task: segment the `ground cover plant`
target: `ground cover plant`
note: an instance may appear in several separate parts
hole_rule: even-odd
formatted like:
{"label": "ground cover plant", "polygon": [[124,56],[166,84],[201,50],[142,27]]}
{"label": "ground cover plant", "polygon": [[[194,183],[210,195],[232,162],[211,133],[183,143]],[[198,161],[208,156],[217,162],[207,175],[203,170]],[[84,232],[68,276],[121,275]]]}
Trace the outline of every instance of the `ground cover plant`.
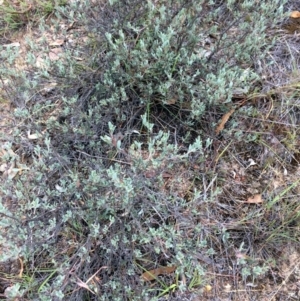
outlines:
{"label": "ground cover plant", "polygon": [[57,1],[53,0],[42,1],[38,0],[30,0],[26,1],[10,0],[12,1],[3,0],[1,2],[0,19],[1,31],[1,35],[5,35],[6,33],[10,33],[10,31],[15,30],[30,23],[38,22],[40,18],[48,17],[53,14],[56,8],[65,4],[66,4],[66,0],[61,0]]}
{"label": "ground cover plant", "polygon": [[[1,187],[0,220],[0,294],[9,300],[223,300],[297,300],[299,229],[299,85],[297,40],[297,26],[284,26],[284,13],[296,3],[273,0],[266,4],[250,1],[173,1],[110,0],[50,2],[52,10],[46,13],[41,5],[25,20],[31,31],[17,44],[7,30],[1,38],[1,101],[11,108],[3,115],[0,155]],[[5,2],[2,18],[8,24],[9,4]],[[29,3],[18,1],[18,7]]]}

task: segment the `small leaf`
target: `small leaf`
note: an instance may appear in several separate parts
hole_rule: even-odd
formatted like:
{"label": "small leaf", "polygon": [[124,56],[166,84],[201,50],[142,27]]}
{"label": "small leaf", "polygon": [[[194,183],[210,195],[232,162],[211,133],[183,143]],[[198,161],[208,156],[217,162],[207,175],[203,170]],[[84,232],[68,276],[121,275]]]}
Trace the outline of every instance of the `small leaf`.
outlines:
{"label": "small leaf", "polygon": [[64,192],[65,190],[65,189],[57,184],[55,186],[56,190],[60,192]]}
{"label": "small leaf", "polygon": [[147,178],[152,178],[156,176],[156,174],[155,170],[152,169],[144,172],[144,176]]}
{"label": "small leaf", "polygon": [[9,169],[9,171],[7,173],[8,178],[12,180],[12,179],[16,177],[16,175],[22,170],[15,168],[11,169]]}
{"label": "small leaf", "polygon": [[170,99],[165,102],[169,105],[172,105],[176,103],[178,101],[174,98]]}
{"label": "small leaf", "polygon": [[149,281],[153,280],[157,278],[157,276],[162,275],[169,274],[175,271],[177,267],[175,266],[172,266],[168,267],[162,267],[147,271],[142,274],[142,276],[141,276],[144,281]]}
{"label": "small leaf", "polygon": [[252,166],[257,165],[257,163],[251,158],[250,157],[248,161],[249,163],[245,169],[247,169]]}
{"label": "small leaf", "polygon": [[232,287],[228,282],[225,286],[224,284],[224,291],[226,292],[230,292],[232,288]]}
{"label": "small leaf", "polygon": [[20,45],[20,43],[19,42],[15,42],[13,43],[2,45],[5,47],[19,47]]}
{"label": "small leaf", "polygon": [[300,18],[300,12],[298,11],[292,11],[290,15],[291,18]]}
{"label": "small leaf", "polygon": [[54,48],[50,50],[49,54],[49,58],[51,61],[55,61],[60,59],[62,52],[63,54],[63,49],[61,48]]}
{"label": "small leaf", "polygon": [[230,117],[235,111],[235,110],[233,107],[230,111],[223,115],[223,116],[220,123],[219,124],[215,131],[216,135],[217,135],[223,130],[226,123]]}
{"label": "small leaf", "polygon": [[5,172],[9,167],[7,163],[4,163],[0,165],[0,172]]}
{"label": "small leaf", "polygon": [[53,83],[50,83],[44,86],[42,90],[40,91],[44,94],[41,95],[45,95],[50,92],[54,90],[57,85],[57,83],[55,82],[51,82]]}
{"label": "small leaf", "polygon": [[49,44],[49,46],[60,46],[64,44],[65,43],[64,39],[59,39],[55,41],[54,41]]}
{"label": "small leaf", "polygon": [[248,198],[246,202],[247,203],[248,203],[254,204],[263,203],[263,200],[261,194],[257,194],[253,195],[254,196]]}
{"label": "small leaf", "polygon": [[41,138],[41,135],[36,133],[37,134],[30,134],[30,131],[28,131],[27,134],[28,139],[33,140],[35,140]]}

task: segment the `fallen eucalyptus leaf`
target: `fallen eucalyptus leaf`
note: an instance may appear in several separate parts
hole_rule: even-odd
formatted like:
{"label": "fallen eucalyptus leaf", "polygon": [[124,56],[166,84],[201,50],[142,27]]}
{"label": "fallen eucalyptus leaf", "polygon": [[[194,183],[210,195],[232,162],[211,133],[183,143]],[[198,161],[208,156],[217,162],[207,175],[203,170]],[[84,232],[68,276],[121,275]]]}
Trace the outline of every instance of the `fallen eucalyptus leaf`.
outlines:
{"label": "fallen eucalyptus leaf", "polygon": [[162,275],[169,274],[175,271],[177,267],[175,266],[171,266],[169,267],[161,267],[151,270],[144,272],[141,277],[145,281],[149,281],[153,280],[157,278],[157,276]]}
{"label": "fallen eucalyptus leaf", "polygon": [[263,200],[261,194],[257,194],[253,195],[254,196],[248,198],[246,202],[247,203],[256,204],[263,203]]}

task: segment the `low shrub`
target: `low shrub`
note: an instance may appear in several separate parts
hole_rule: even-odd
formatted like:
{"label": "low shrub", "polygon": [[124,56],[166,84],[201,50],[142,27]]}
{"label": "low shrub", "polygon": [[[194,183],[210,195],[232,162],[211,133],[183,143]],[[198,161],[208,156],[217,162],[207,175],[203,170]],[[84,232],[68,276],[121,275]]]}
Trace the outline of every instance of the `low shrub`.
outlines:
{"label": "low shrub", "polygon": [[[18,257],[24,262],[23,279],[15,284],[13,294],[36,300],[157,300],[167,295],[169,300],[176,299],[181,292],[192,291],[198,286],[200,295],[210,280],[206,273],[206,267],[225,254],[224,248],[232,251],[239,244],[244,251],[241,236],[251,228],[241,227],[232,232],[223,225],[231,214],[225,212],[228,205],[220,205],[221,185],[214,186],[216,174],[209,164],[215,162],[211,152],[216,152],[214,128],[221,117],[234,105],[237,97],[250,95],[261,83],[257,61],[263,59],[273,41],[266,35],[266,28],[281,15],[281,1],[273,0],[266,4],[253,1],[170,1],[113,0],[106,2],[80,2],[60,7],[51,25],[40,23],[41,34],[50,29],[61,34],[61,22],[70,22],[72,26],[64,28],[63,34],[69,37],[69,31],[78,26],[83,31],[74,31],[72,39],[83,38],[80,44],[64,43],[62,59],[52,60],[47,56],[51,50],[45,41],[27,41],[27,68],[16,75],[12,73],[18,52],[10,47],[1,52],[2,60],[6,59],[6,67],[0,70],[4,91],[14,107],[11,131],[5,134],[2,162],[8,168],[2,175],[6,177],[1,188],[1,228],[6,230],[1,234],[1,243],[8,251],[0,255],[2,261]],[[259,263],[242,263],[241,275],[246,279],[250,275],[256,278],[266,272],[267,268]],[[177,267],[175,271],[154,277],[155,285],[151,288],[145,278],[145,272],[167,266]],[[245,110],[245,115],[251,116],[253,110]],[[232,122],[231,131],[239,127]],[[241,233],[235,240],[236,230]]]}

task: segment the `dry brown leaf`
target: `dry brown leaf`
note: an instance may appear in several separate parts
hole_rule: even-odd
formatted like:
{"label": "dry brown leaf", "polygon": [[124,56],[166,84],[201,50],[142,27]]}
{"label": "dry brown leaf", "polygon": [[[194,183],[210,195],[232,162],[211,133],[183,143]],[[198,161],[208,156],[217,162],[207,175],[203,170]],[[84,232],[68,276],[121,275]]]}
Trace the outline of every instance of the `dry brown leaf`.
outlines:
{"label": "dry brown leaf", "polygon": [[176,103],[178,101],[174,98],[170,99],[166,102],[168,105],[172,105]]}
{"label": "dry brown leaf", "polygon": [[52,48],[49,53],[49,59],[52,61],[54,61],[58,60],[63,52],[63,49],[61,48]]}
{"label": "dry brown leaf", "polygon": [[172,174],[171,174],[167,172],[163,172],[162,177],[165,178],[172,178]]}
{"label": "dry brown leaf", "polygon": [[147,171],[144,173],[144,176],[147,178],[152,178],[156,176],[156,174],[155,170],[152,169]]}
{"label": "dry brown leaf", "polygon": [[77,61],[83,61],[84,59],[85,58],[77,57],[72,57]]}
{"label": "dry brown leaf", "polygon": [[16,277],[22,278],[23,273],[24,269],[24,264],[22,258],[19,257],[18,259],[19,259],[20,266],[20,270],[18,276]]}
{"label": "dry brown leaf", "polygon": [[14,151],[10,148],[6,149],[2,148],[4,149],[0,149],[0,157],[5,156],[9,156],[13,158],[17,156]]}
{"label": "dry brown leaf", "polygon": [[[15,167],[15,161],[14,161],[9,164],[7,164],[6,168],[3,173],[3,176],[12,179],[18,174],[19,170],[16,168]],[[1,171],[2,169],[3,165],[2,167],[1,165]]]}
{"label": "dry brown leaf", "polygon": [[38,56],[36,60],[36,66],[39,68],[46,68],[46,66],[44,58],[43,58],[40,56]]}
{"label": "dry brown leaf", "polygon": [[216,135],[217,135],[223,130],[226,123],[230,117],[235,111],[235,110],[233,107],[230,111],[223,115],[223,116],[220,123],[217,127],[215,131]]}
{"label": "dry brown leaf", "polygon": [[151,270],[144,272],[141,277],[145,281],[149,281],[153,280],[157,278],[157,276],[162,275],[170,274],[175,271],[177,267],[175,266],[171,266],[169,267],[161,267]]}
{"label": "dry brown leaf", "polygon": [[291,18],[300,18],[300,12],[298,11],[292,11],[290,15]]}
{"label": "dry brown leaf", "polygon": [[257,194],[253,195],[254,196],[248,198],[246,202],[247,203],[255,204],[262,203],[263,203],[262,195],[260,194]]}
{"label": "dry brown leaf", "polygon": [[55,41],[54,41],[49,44],[49,46],[60,46],[64,44],[65,42],[65,40],[63,39],[59,39]]}

